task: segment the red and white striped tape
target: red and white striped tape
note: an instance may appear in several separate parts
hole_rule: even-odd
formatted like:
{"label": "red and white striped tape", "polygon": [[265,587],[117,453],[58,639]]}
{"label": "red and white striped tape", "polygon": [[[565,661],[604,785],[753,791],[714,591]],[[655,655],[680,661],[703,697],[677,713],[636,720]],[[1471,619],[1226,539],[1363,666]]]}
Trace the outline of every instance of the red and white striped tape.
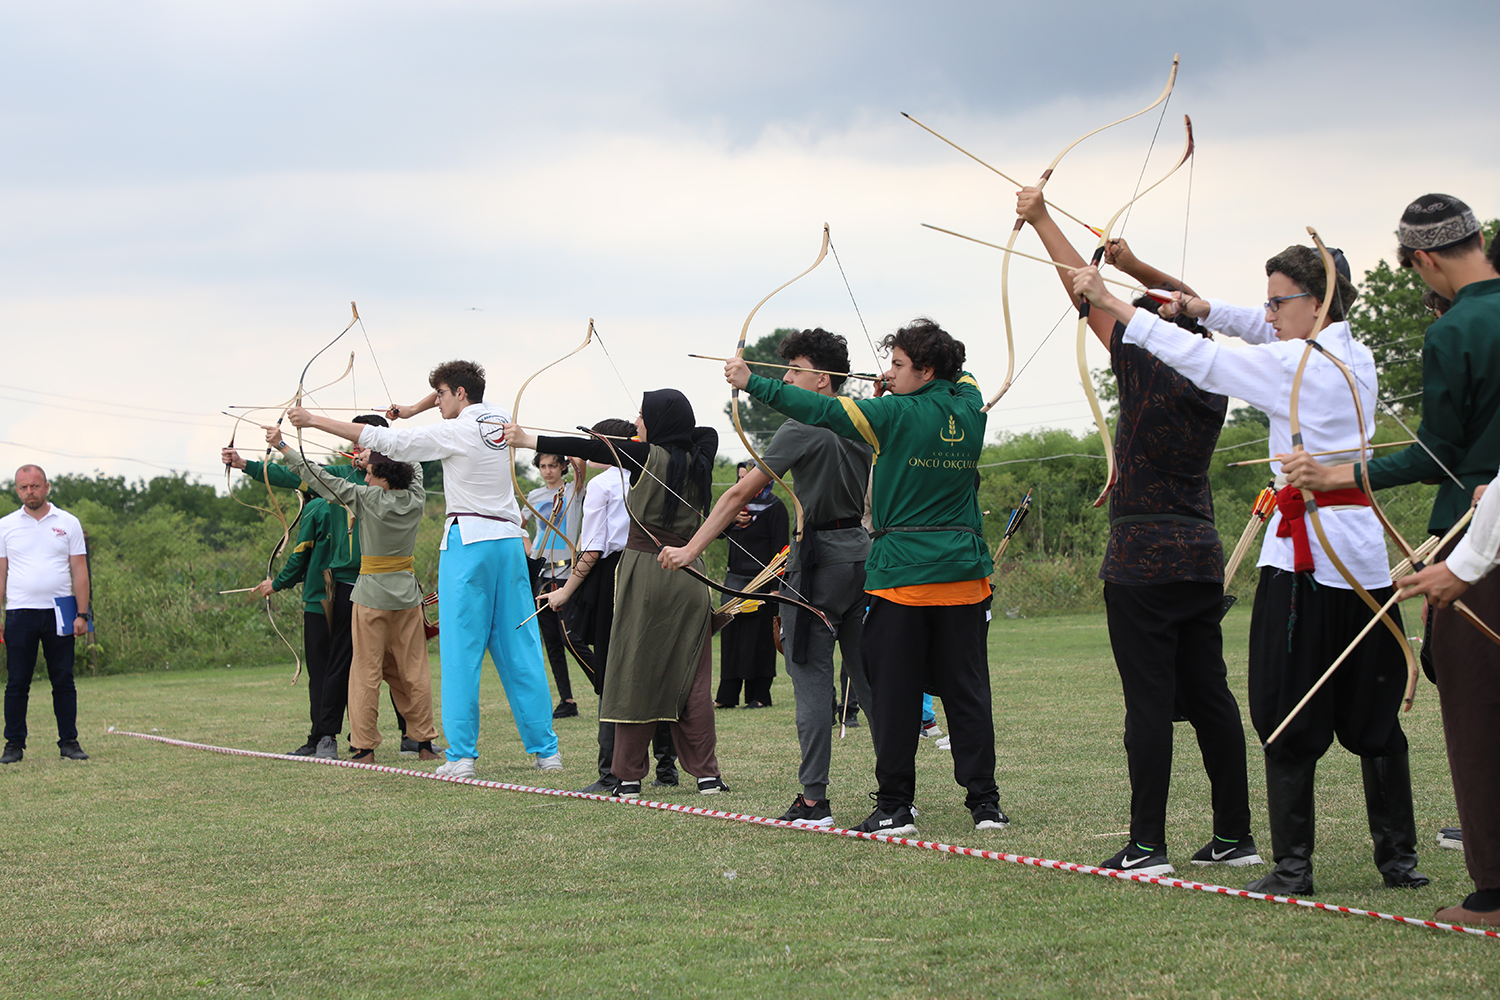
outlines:
{"label": "red and white striped tape", "polygon": [[1261,901],[1291,905],[1328,912],[1358,916],[1500,940],[1500,931],[1464,926],[1327,903],[1295,897],[1279,896],[1163,876],[1145,875],[1073,863],[838,828],[799,827],[778,819],[638,798],[623,799],[612,796],[466,778],[443,776],[430,772],[343,760],[285,755],[218,746],[108,728],[108,733],[154,741],[169,745],[223,754],[358,769],[499,790],[594,801],[707,817],[813,833],[876,841],[993,861],[1001,861],[1040,868],[1067,871]]}

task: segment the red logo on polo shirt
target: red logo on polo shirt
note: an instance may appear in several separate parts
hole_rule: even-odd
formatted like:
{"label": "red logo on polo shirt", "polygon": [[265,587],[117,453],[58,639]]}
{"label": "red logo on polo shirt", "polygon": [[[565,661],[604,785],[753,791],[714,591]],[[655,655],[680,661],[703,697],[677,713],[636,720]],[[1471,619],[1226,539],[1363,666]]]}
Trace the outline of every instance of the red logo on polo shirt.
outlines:
{"label": "red logo on polo shirt", "polygon": [[68,537],[65,531],[58,528],[54,527],[50,530],[52,530],[54,534],[59,537]]}

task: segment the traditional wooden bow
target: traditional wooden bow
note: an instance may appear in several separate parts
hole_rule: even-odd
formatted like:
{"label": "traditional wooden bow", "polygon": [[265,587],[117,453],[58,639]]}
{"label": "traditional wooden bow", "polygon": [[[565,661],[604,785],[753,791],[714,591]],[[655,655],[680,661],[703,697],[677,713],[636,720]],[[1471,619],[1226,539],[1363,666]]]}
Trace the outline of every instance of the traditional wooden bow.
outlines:
{"label": "traditional wooden bow", "polygon": [[[793,541],[800,541],[804,528],[804,511],[803,506],[793,490],[767,465],[744,431],[739,412],[739,387],[732,387],[730,412],[735,430],[747,452],[761,470],[790,495],[795,511],[795,529]],[[830,241],[830,227],[825,223],[819,252],[813,263],[794,277],[778,286],[759,301],[745,319],[733,357],[742,359],[746,344],[749,327],[759,309],[773,296],[815,269],[827,255]]]}
{"label": "traditional wooden bow", "polygon": [[[1091,305],[1086,298],[1080,298],[1076,343],[1078,368],[1082,385],[1095,419],[1097,428],[1103,443],[1107,467],[1106,484],[1095,502],[1094,507],[1102,506],[1115,483],[1118,472],[1116,465],[1112,437],[1088,369],[1085,350],[1088,338],[1088,319]],[[1164,182],[1192,158],[1194,150],[1194,140],[1191,119],[1184,114],[1185,142],[1182,155],[1162,177],[1135,195],[1112,216],[1102,231],[1092,258],[1092,263],[1096,268],[1102,259],[1115,224],[1132,205]]]}
{"label": "traditional wooden bow", "polygon": [[[1036,186],[1039,191],[1043,189],[1063,157],[1078,144],[1102,131],[1149,112],[1167,100],[1173,89],[1179,66],[1179,56],[1174,56],[1168,80],[1163,90],[1153,102],[1138,111],[1092,130],[1072,141],[1059,152],[1043,172]],[[1008,270],[1012,254],[1007,252],[1001,264],[1001,302],[1007,348],[1007,365],[1006,376],[997,392],[987,400],[981,412],[988,412],[1005,394],[1012,384],[1015,362],[1014,337],[1008,297]],[[1010,252],[1024,224],[1024,220],[1018,216],[1005,248]],[[1097,399],[1093,399],[1094,409],[1098,411]],[[1087,388],[1088,395],[1093,396],[1092,390]],[[1085,372],[1085,385],[1089,381]]]}

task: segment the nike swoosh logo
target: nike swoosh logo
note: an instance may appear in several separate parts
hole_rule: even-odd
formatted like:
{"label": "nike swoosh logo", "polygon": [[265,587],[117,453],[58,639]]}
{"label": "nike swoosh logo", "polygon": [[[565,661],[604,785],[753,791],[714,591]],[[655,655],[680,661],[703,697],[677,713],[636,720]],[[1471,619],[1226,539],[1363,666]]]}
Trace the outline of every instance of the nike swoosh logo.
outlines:
{"label": "nike swoosh logo", "polygon": [[1120,863],[1122,869],[1130,869],[1142,863],[1151,859],[1152,855],[1146,855],[1134,859],[1126,858],[1122,858]]}
{"label": "nike swoosh logo", "polygon": [[1236,850],[1236,848],[1231,848],[1222,852],[1214,850],[1210,850],[1211,858],[1215,862],[1224,860],[1226,858]]}

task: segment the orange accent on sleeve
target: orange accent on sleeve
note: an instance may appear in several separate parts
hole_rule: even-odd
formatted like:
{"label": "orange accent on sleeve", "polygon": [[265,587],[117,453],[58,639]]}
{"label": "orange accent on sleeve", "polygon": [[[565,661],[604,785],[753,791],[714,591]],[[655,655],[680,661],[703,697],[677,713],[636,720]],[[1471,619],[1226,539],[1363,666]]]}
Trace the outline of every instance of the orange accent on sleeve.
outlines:
{"label": "orange accent on sleeve", "polygon": [[976,604],[990,596],[991,588],[989,578],[979,578],[975,580],[913,585],[868,591],[872,594],[902,605],[915,606],[952,606]]}

